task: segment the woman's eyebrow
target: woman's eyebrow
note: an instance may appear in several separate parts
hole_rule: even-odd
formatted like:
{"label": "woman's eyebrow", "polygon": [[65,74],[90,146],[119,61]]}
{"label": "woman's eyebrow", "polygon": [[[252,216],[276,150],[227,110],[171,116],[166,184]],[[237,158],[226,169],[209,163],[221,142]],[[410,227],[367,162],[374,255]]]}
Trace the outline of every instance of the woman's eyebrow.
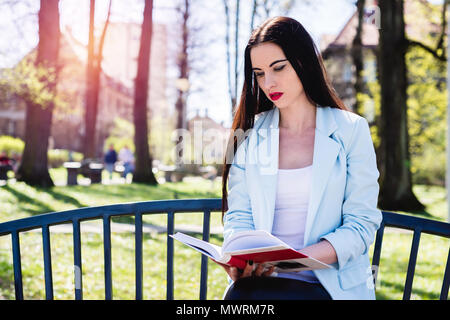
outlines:
{"label": "woman's eyebrow", "polygon": [[[272,62],[269,66],[270,67],[275,64],[279,62],[285,61],[288,59],[280,59],[282,60],[277,60]],[[252,68],[252,70],[262,70],[259,68]]]}

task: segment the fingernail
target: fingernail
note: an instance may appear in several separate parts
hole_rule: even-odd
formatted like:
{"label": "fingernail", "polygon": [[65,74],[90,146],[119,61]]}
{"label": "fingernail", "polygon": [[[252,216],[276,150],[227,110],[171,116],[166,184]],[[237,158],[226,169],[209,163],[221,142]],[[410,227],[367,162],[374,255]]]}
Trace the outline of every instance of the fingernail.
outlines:
{"label": "fingernail", "polygon": [[251,267],[253,265],[253,261],[252,260],[248,260],[250,261],[248,262]]}

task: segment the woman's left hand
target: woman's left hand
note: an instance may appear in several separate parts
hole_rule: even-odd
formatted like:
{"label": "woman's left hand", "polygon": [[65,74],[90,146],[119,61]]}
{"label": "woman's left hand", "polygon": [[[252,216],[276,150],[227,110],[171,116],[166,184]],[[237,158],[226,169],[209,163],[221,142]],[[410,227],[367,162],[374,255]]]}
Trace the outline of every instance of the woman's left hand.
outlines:
{"label": "woman's left hand", "polygon": [[254,276],[270,276],[274,271],[275,267],[273,266],[266,270],[264,270],[265,268],[263,264],[260,264],[255,267],[251,261],[248,261],[246,267],[242,270],[239,269],[235,267],[231,267],[213,260],[216,263],[222,266],[227,273],[233,281],[235,281],[240,278]]}
{"label": "woman's left hand", "polygon": [[256,264],[254,268],[253,263],[254,262],[249,261],[248,263],[247,261],[247,265],[243,271],[241,277],[258,276],[256,277],[265,276],[269,276],[274,272],[275,266],[271,266],[269,269],[265,270],[265,268],[264,264]]}

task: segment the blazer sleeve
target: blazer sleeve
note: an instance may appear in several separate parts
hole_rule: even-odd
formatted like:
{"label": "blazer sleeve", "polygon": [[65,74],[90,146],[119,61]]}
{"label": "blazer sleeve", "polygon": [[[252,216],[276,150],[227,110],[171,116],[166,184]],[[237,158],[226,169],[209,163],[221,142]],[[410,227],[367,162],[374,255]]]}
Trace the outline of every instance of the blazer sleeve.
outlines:
{"label": "blazer sleeve", "polygon": [[254,225],[250,200],[247,187],[245,169],[246,151],[248,140],[247,138],[238,148],[229,171],[228,190],[228,195],[227,199],[228,203],[228,210],[225,212],[223,220],[224,226],[224,241],[233,234],[237,232],[255,229]]}
{"label": "blazer sleeve", "polygon": [[356,128],[354,129],[347,153],[347,179],[344,196],[344,201],[342,207],[342,225],[332,232],[322,237],[331,243],[336,252],[338,261],[339,269],[343,267],[350,261],[368,252],[370,246],[374,240],[375,234],[381,223],[382,219],[381,211],[377,207],[379,188],[378,180],[379,174],[376,163],[376,156],[368,124],[366,119],[361,117],[356,122]]}

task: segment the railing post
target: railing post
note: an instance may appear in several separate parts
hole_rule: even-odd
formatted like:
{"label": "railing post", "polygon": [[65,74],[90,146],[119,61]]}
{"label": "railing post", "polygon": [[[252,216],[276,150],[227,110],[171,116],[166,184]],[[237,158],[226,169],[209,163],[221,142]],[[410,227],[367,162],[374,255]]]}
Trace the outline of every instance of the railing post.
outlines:
{"label": "railing post", "polygon": [[403,296],[403,300],[409,300],[411,295],[413,280],[415,269],[419,244],[421,233],[421,232],[420,228],[415,228],[414,232],[411,250],[408,266],[404,292]]}
{"label": "railing post", "polygon": [[[205,255],[201,255],[201,267],[200,290],[200,300],[206,300],[207,298],[207,291],[208,269],[208,259]],[[203,220],[203,240],[209,242],[210,234],[210,211],[204,211]]]}
{"label": "railing post", "polygon": [[104,252],[104,266],[105,288],[105,300],[113,300],[112,275],[112,270],[111,247],[111,217],[107,215],[103,217],[103,230]]}
{"label": "railing post", "polygon": [[73,236],[74,258],[74,267],[75,289],[75,300],[83,300],[82,283],[82,268],[81,247],[81,243],[80,222],[78,219],[73,219]]}
{"label": "railing post", "polygon": [[444,275],[443,283],[440,295],[440,300],[446,300],[448,299],[448,295],[450,284],[450,248],[449,250]]}
{"label": "railing post", "polygon": [[135,261],[136,283],[136,300],[143,300],[143,268],[142,249],[143,245],[142,226],[143,228],[142,219],[142,213],[137,212],[135,216]]}
{"label": "railing post", "polygon": [[376,238],[374,248],[372,260],[372,270],[374,278],[374,288],[376,291],[376,285],[378,272],[380,267],[380,261],[382,245],[383,238],[384,232],[385,227],[384,222],[382,222],[376,234]]}
{"label": "railing post", "polygon": [[53,300],[53,289],[52,272],[51,257],[50,234],[48,225],[44,225],[42,228],[43,244],[43,252],[44,262],[45,278],[46,300]]}
{"label": "railing post", "polygon": [[167,283],[167,287],[166,300],[173,300],[174,298],[173,294],[174,288],[174,266],[173,262],[174,258],[174,247],[173,238],[169,236],[174,234],[174,212],[170,211],[172,212],[168,212],[167,236],[167,279],[166,277]]}
{"label": "railing post", "polygon": [[12,242],[13,260],[14,276],[15,292],[15,296],[16,300],[23,300],[23,287],[22,278],[21,261],[20,244],[19,235],[18,231],[14,231],[12,234]]}

